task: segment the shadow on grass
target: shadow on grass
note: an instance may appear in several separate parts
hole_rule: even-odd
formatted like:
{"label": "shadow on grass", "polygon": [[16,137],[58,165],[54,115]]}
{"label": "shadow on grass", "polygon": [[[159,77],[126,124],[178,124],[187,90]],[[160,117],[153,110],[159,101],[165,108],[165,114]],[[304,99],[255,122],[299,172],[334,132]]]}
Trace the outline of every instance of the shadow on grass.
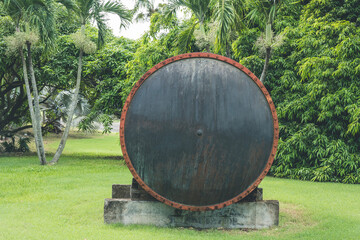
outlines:
{"label": "shadow on grass", "polygon": [[30,157],[37,156],[37,153],[35,152],[0,152],[0,157],[24,157],[28,156]]}
{"label": "shadow on grass", "polygon": [[[77,153],[65,154],[67,153],[63,154],[62,153],[61,157],[72,158],[82,159],[93,160],[101,159],[116,160],[124,160],[124,157],[120,155],[106,155],[89,153]],[[47,157],[52,158],[53,154],[54,153],[51,153],[47,154]]]}
{"label": "shadow on grass", "polygon": [[[61,162],[61,158],[65,157],[68,158],[84,159],[91,160],[103,159],[116,160],[124,160],[124,157],[120,155],[97,154],[91,153],[73,153],[69,154],[63,153],[60,158]],[[14,152],[12,153],[0,153],[0,158],[3,157],[37,157],[37,153],[35,152]],[[47,161],[51,161],[51,160],[54,155],[54,153],[49,152],[51,153],[46,153],[46,155]]]}
{"label": "shadow on grass", "polygon": [[[96,137],[101,137],[111,135],[109,134],[104,134],[100,131],[90,132],[72,131],[71,130],[68,136],[68,139],[88,139]],[[49,133],[45,136],[48,138],[53,139],[61,139],[62,135],[62,133],[57,134],[53,133]]]}
{"label": "shadow on grass", "polygon": [[[136,224],[126,225],[119,223],[114,223],[112,224],[105,224],[106,227],[113,229],[119,229],[117,228],[126,229],[132,231],[140,230],[151,231],[167,231],[170,229],[176,233],[176,232],[180,233],[182,232],[195,233],[203,233],[220,232],[235,231],[230,229],[226,230],[222,228],[217,228],[219,229],[213,228],[207,228],[203,229],[190,227],[160,227],[153,225],[146,225]],[[242,232],[257,231],[255,230],[247,229],[243,229]]]}

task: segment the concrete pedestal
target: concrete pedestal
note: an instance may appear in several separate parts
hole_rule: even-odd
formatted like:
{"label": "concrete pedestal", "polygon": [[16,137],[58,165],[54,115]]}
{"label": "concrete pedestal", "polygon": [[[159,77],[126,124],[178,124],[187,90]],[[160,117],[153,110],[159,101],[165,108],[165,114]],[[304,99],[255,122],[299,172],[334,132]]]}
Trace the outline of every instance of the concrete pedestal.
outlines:
{"label": "concrete pedestal", "polygon": [[201,212],[195,212],[173,208],[158,201],[145,192],[134,180],[132,185],[120,185],[114,184],[112,190],[112,199],[105,199],[104,210],[104,220],[106,224],[119,223],[126,225],[136,224],[153,225],[164,227],[190,227],[202,229],[211,228],[238,229],[258,229],[267,228],[278,225],[279,221],[279,202],[274,200],[262,201],[262,189],[256,189],[243,200],[239,202],[218,210]]}
{"label": "concrete pedestal", "polygon": [[202,229],[207,228],[243,229],[257,229],[268,228],[272,226],[278,225],[279,217],[279,201],[239,202],[218,210],[201,212],[195,212],[176,209],[159,202],[151,201],[134,201],[130,199],[105,199],[104,214],[105,223],[120,223],[126,225],[136,224],[153,225],[164,227],[190,227]]}

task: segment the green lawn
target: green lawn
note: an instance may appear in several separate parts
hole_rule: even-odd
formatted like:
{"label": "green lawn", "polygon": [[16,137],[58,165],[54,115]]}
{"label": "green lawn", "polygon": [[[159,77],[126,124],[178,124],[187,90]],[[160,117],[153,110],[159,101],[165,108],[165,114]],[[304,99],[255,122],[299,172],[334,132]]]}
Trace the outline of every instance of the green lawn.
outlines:
{"label": "green lawn", "polygon": [[[74,132],[71,132],[65,148],[63,154],[87,155],[110,156],[118,156],[122,155],[120,144],[119,135],[118,133],[106,134],[102,134],[98,133],[94,134],[90,134]],[[52,134],[48,134],[50,135],[45,138],[44,142],[47,152],[55,152],[61,139]]]}
{"label": "green lawn", "polygon": [[[117,134],[105,135],[95,135],[73,134],[67,145],[63,156],[58,164],[54,166],[40,166],[37,157],[33,154],[21,156],[9,155],[0,157],[0,239],[79,239],[83,240],[100,239],[360,239],[360,185],[349,185],[329,183],[316,183],[272,178],[267,176],[260,186],[264,188],[264,199],[275,199],[280,201],[280,226],[267,230],[256,231],[222,230],[209,230],[199,231],[192,229],[159,228],[148,226],[136,226],[104,225],[103,220],[103,209],[104,199],[111,197],[111,187],[112,183],[131,184],[131,175],[124,163],[119,157],[121,153]],[[46,147],[48,152],[55,152],[57,145],[55,136],[48,136],[46,140]]]}

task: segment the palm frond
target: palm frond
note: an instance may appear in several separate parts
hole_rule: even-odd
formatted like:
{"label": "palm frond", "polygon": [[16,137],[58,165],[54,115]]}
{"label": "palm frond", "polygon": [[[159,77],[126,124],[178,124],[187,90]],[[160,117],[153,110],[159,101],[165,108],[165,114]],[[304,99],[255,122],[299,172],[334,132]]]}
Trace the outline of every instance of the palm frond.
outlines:
{"label": "palm frond", "polygon": [[[49,101],[50,105],[49,103],[50,108],[57,108],[59,112],[59,113],[64,120],[67,118],[68,110],[73,100],[73,95],[75,91],[75,89],[73,89],[69,91],[63,91],[59,92],[57,96],[52,100]],[[90,106],[87,100],[81,95],[78,96],[78,101],[75,110],[75,115],[78,116],[86,116],[90,111]]]}
{"label": "palm frond", "polygon": [[132,18],[132,14],[130,10],[126,9],[124,5],[119,2],[118,2],[109,1],[104,4],[100,5],[100,11],[108,13],[116,14],[120,19],[121,23],[120,28],[125,27],[127,27],[130,23]]}
{"label": "palm frond", "polygon": [[170,19],[174,16],[176,16],[176,11],[180,9],[182,7],[186,7],[186,4],[184,0],[169,0],[169,2],[164,8],[164,14],[165,18]]}
{"label": "palm frond", "polygon": [[96,23],[98,28],[98,32],[97,47],[99,48],[104,45],[105,39],[106,27],[105,18],[104,20],[104,15],[101,13],[99,13],[95,18]]}
{"label": "palm frond", "polygon": [[134,20],[136,21],[134,22],[144,22],[145,21],[147,16],[143,13],[141,12],[137,14]]}
{"label": "palm frond", "polygon": [[251,21],[258,24],[262,27],[265,28],[266,23],[273,24],[274,21],[276,16],[277,8],[284,4],[288,3],[288,0],[274,0],[270,1],[266,0],[245,0],[248,8],[251,9],[247,16],[250,20]]}
{"label": "palm frond", "polygon": [[214,3],[215,1],[213,15],[214,19],[218,26],[216,34],[216,41],[215,39],[216,51],[219,53],[220,49],[225,47],[228,41],[229,37],[229,33],[231,32],[232,28],[234,25],[236,16],[236,12],[233,5],[233,1],[229,0],[213,0]]}
{"label": "palm frond", "polygon": [[142,8],[149,9],[154,9],[154,4],[152,0],[136,0],[134,7],[134,10],[133,11],[135,12]]}
{"label": "palm frond", "polygon": [[53,3],[49,1],[47,1],[44,6],[39,5],[37,9],[34,10],[38,12],[32,15],[37,17],[38,18],[34,18],[33,24],[37,29],[39,33],[39,35],[43,43],[45,43],[45,47],[48,48],[51,46],[53,46],[53,42],[55,37],[55,7]]}
{"label": "palm frond", "polygon": [[[100,3],[99,1],[95,1],[94,3],[93,1],[93,6],[91,7],[89,17],[91,16],[95,21],[97,25],[98,29],[98,39],[97,44],[99,49],[104,43],[105,39],[105,34],[107,29],[106,24],[107,18],[106,20],[105,13],[107,13],[116,14],[120,19],[121,21],[120,28],[128,26],[130,22],[132,17],[131,12],[124,7],[121,3],[112,1],[108,1],[104,3]],[[92,0],[87,0],[90,1]]]}
{"label": "palm frond", "polygon": [[77,9],[78,12],[77,13],[79,16],[81,20],[80,20],[82,25],[85,25],[87,20],[88,20],[94,16],[95,12],[94,10],[98,4],[96,0],[76,0],[78,8]]}
{"label": "palm frond", "polygon": [[176,40],[178,49],[182,53],[188,52],[190,49],[190,44],[193,37],[194,31],[196,27],[199,23],[197,20],[196,22],[194,22],[188,26],[182,31],[180,33]]}
{"label": "palm frond", "polygon": [[277,6],[275,2],[270,8],[269,12],[268,23],[272,24],[274,21],[276,14],[276,10]]}
{"label": "palm frond", "polygon": [[77,4],[72,0],[56,0],[54,1],[64,6],[66,9],[71,10],[75,10],[77,8]]}
{"label": "palm frond", "polygon": [[187,7],[192,10],[193,14],[199,19],[200,23],[200,24],[204,24],[207,20],[209,20],[211,14],[210,9],[210,4],[211,0],[187,0]]}

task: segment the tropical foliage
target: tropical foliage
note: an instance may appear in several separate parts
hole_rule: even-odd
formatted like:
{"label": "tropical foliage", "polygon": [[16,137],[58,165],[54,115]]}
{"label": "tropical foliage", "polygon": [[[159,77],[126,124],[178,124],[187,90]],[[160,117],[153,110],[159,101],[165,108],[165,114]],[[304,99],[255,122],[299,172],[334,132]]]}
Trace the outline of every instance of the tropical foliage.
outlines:
{"label": "tropical foliage", "polygon": [[[79,92],[88,105],[89,110],[78,126],[81,130],[92,130],[96,121],[104,122],[104,133],[110,130],[113,117],[119,117],[124,102],[134,83],[149,69],[159,62],[180,53],[206,51],[222,54],[240,62],[261,78],[271,95],[277,108],[280,125],[280,138],[278,152],[270,172],[274,176],[316,181],[328,181],[348,183],[360,183],[360,84],[358,80],[360,76],[360,0],[329,1],[317,0],[220,0],[199,1],[193,0],[170,0],[157,7],[152,0],[136,0],[132,13],[134,20],[150,21],[150,30],[136,41],[113,36],[107,29],[102,9],[121,14],[125,24],[130,18],[129,12],[123,10],[122,5],[104,1],[42,1],[38,2],[52,3],[56,25],[53,32],[43,34],[34,21],[27,20],[28,10],[20,22],[20,33],[30,33],[24,37],[31,45],[34,73],[39,91],[40,106],[45,106],[41,126],[44,131],[52,131],[56,125],[50,125],[63,114],[65,104],[55,101],[58,94],[75,88],[75,79],[80,79],[76,69],[81,62],[81,81],[78,85]],[[32,126],[26,90],[22,59],[12,54],[0,58],[0,94],[0,135],[4,138]],[[16,33],[17,16],[0,4],[0,55],[5,56],[7,50],[6,37]],[[61,2],[67,6],[84,6],[68,12],[64,6],[55,2]],[[29,86],[31,101],[35,100],[35,93],[30,81]],[[45,44],[50,36],[55,36],[51,45]],[[179,19],[179,10],[186,14],[185,18]],[[27,48],[22,47],[25,57],[29,58]],[[82,50],[84,54],[79,62],[79,54]],[[13,141],[8,137],[7,144]],[[14,143],[17,149],[21,145]],[[18,136],[14,140],[21,141]],[[0,3],[12,2],[8,0]],[[16,41],[9,42],[16,45]],[[28,0],[23,3],[33,2]]]}
{"label": "tropical foliage", "polygon": [[[276,27],[284,36],[285,40],[283,46],[275,50],[270,61],[269,73],[265,84],[271,92],[273,99],[277,106],[277,110],[280,122],[280,140],[278,153],[270,173],[274,176],[316,181],[329,181],[351,183],[360,183],[360,133],[359,129],[360,85],[358,80],[359,76],[360,63],[358,18],[353,13],[354,1],[346,1],[342,5],[336,1],[313,1],[304,5],[301,12],[295,8],[290,11],[300,13],[285,25],[283,16],[278,17],[282,19]],[[261,61],[252,49],[247,48],[248,39],[254,39],[254,30],[251,29],[234,44],[235,52],[240,61],[258,74],[261,70]],[[338,7],[343,11],[327,11]],[[285,13],[291,9],[284,9]]]}
{"label": "tropical foliage", "polygon": [[98,0],[76,0],[75,5],[72,9],[74,10],[76,18],[80,26],[80,30],[78,32],[71,34],[71,37],[75,46],[79,49],[78,66],[75,89],[72,98],[72,102],[69,107],[68,114],[67,123],[57,150],[53,158],[50,163],[53,164],[58,162],[65,146],[72,122],[77,104],[79,94],[82,72],[82,59],[84,54],[90,54],[96,51],[95,45],[85,33],[85,27],[88,22],[92,20],[96,22],[98,31],[97,32],[97,47],[99,48],[103,45],[106,31],[106,26],[105,13],[110,13],[115,14],[120,18],[121,26],[126,26],[129,22],[131,18],[130,12],[119,2],[112,1],[110,0],[105,2]]}

